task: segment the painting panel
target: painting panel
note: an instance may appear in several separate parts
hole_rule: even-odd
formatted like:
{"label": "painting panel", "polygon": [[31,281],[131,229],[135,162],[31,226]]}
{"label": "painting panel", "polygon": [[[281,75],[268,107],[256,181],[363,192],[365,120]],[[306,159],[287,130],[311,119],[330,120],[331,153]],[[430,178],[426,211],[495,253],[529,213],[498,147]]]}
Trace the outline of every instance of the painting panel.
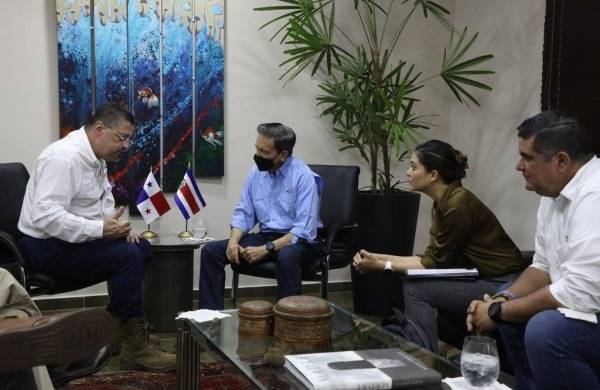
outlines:
{"label": "painting panel", "polygon": [[172,192],[176,191],[188,166],[192,160],[192,36],[189,26],[192,16],[192,6],[190,0],[162,0],[162,17],[163,37],[162,41],[163,109],[163,190],[167,192]]}
{"label": "painting panel", "polygon": [[224,0],[196,0],[194,9],[196,25],[195,30],[195,169],[196,176],[212,177],[217,176],[223,176],[224,172],[224,29],[225,25]]}
{"label": "painting panel", "polygon": [[89,0],[56,0],[57,12],[58,70],[59,105],[59,116],[60,138],[71,131],[80,128],[92,111],[91,82],[91,40],[90,25],[91,21]]}
{"label": "painting panel", "polygon": [[[94,0],[94,28],[95,90],[95,104],[97,108],[108,102],[116,102],[129,108],[129,87],[127,27],[128,26],[126,0]],[[113,186],[113,194],[118,205],[129,204],[131,196],[126,189],[128,177],[126,169],[132,150],[117,163],[108,162],[108,174]]]}
{"label": "painting panel", "polygon": [[135,214],[139,213],[134,203],[148,173],[152,170],[156,178],[160,183],[160,139],[161,135],[160,118],[160,22],[160,10],[155,2],[147,2],[143,0],[130,0],[128,12],[128,35],[129,49],[128,53],[131,91],[129,107],[136,120],[135,133],[125,171],[118,173],[122,175],[127,174],[126,185],[118,189],[125,192],[130,200],[130,213]]}

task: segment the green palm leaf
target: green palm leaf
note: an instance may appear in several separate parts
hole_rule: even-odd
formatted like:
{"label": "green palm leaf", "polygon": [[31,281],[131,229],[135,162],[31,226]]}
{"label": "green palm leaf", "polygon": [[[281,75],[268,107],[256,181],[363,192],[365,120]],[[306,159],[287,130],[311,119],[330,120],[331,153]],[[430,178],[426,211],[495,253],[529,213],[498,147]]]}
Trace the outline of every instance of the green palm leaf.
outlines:
{"label": "green palm leaf", "polygon": [[469,100],[476,105],[481,106],[477,100],[465,87],[470,87],[485,90],[493,90],[490,86],[481,82],[465,76],[472,76],[486,74],[493,74],[494,72],[490,70],[480,69],[472,69],[475,67],[492,59],[494,55],[485,55],[465,60],[464,57],[477,39],[478,33],[474,34],[470,39],[466,40],[467,34],[467,27],[458,37],[458,39],[455,43],[452,34],[448,48],[444,50],[442,65],[442,69],[440,75],[459,102],[467,104]]}

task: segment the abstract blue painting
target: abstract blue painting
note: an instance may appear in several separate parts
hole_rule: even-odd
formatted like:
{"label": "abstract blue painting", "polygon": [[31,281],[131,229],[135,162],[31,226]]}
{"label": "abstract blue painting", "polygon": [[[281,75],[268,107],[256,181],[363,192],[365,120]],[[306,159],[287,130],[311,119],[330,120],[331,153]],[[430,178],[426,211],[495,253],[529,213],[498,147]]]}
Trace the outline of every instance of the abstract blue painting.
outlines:
{"label": "abstract blue painting", "polygon": [[224,0],[56,0],[57,8],[58,36],[60,136],[80,127],[96,107],[109,101],[117,101],[128,107],[136,119],[135,137],[126,160],[109,166],[109,177],[113,184],[113,192],[118,204],[132,204],[146,175],[152,170],[166,192],[175,192],[189,164],[199,177],[216,177],[224,175]]}
{"label": "abstract blue painting", "polygon": [[58,25],[57,29],[58,49],[59,113],[59,124],[61,137],[71,131],[80,127],[92,111],[91,76],[91,35],[90,31],[91,21],[89,2],[57,0],[57,17]]}

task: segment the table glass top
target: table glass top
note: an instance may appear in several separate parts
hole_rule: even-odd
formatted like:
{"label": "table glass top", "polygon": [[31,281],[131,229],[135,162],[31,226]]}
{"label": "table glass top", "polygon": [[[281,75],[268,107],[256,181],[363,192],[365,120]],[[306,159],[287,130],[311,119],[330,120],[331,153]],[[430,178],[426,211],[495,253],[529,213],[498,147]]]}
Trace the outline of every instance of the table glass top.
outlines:
{"label": "table glass top", "polygon": [[[247,336],[238,334],[238,327],[239,321],[238,310],[226,310],[222,312],[230,314],[227,318],[200,323],[190,322],[190,331],[193,338],[197,340],[205,339],[211,348],[215,350],[235,365],[260,389],[305,389],[305,387],[286,370],[280,366],[283,354],[296,353],[304,353],[308,351],[283,351],[281,344],[274,341],[272,336]],[[397,347],[402,349],[437,371],[444,377],[451,377],[460,376],[460,370],[454,365],[444,358],[407,341],[399,336],[389,332],[369,321],[355,315],[332,303],[334,311],[332,319],[332,344],[322,351],[336,351],[392,348]],[[438,385],[434,388],[444,388]]]}

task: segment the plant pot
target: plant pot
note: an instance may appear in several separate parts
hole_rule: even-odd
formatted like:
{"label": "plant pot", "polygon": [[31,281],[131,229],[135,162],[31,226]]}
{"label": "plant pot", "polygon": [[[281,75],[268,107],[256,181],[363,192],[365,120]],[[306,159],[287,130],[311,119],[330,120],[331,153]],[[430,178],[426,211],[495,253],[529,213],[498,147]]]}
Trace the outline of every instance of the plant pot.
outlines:
{"label": "plant pot", "polygon": [[[413,192],[404,191],[386,194],[361,191],[358,196],[358,234],[357,241],[358,249],[363,249],[372,252],[403,256],[412,256],[420,199],[420,194]],[[361,274],[351,269],[352,280],[354,311],[361,314],[377,316],[385,316],[392,313],[392,307],[403,308],[403,301],[402,278],[398,274],[376,273]]]}

